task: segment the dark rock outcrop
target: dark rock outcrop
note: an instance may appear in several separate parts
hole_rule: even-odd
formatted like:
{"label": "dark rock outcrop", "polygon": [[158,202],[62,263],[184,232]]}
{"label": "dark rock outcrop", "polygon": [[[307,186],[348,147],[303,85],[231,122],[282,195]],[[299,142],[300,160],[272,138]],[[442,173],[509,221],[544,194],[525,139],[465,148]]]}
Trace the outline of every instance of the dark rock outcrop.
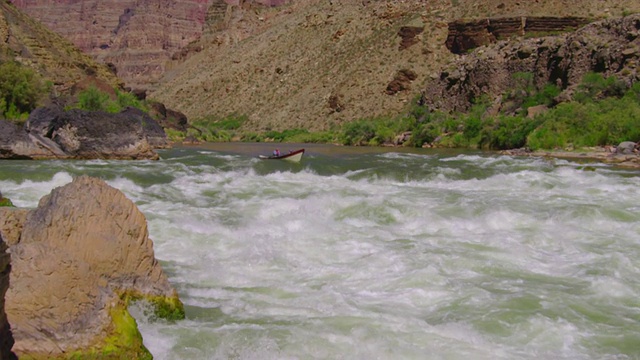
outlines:
{"label": "dark rock outcrop", "polygon": [[[18,239],[11,247],[12,270],[9,289],[6,295],[6,309],[15,341],[13,350],[19,357],[36,358],[54,358],[74,352],[78,358],[150,358],[134,320],[127,311],[127,306],[131,300],[139,299],[147,301],[156,307],[157,315],[176,320],[184,317],[183,306],[155,257],[145,218],[135,205],[120,192],[99,179],[83,176],[74,179],[72,183],[56,189],[41,199],[37,208],[29,211],[22,225]],[[2,224],[6,218],[0,212],[0,229],[7,226]]]}
{"label": "dark rock outcrop", "polygon": [[158,121],[163,128],[169,128],[184,132],[186,132],[188,127],[188,120],[186,116],[182,113],[171,109],[167,109],[164,104],[156,102],[151,103],[150,115]]}
{"label": "dark rock outcrop", "polygon": [[388,95],[393,95],[401,91],[410,89],[410,85],[412,81],[414,81],[417,77],[417,75],[413,70],[404,69],[397,72],[393,79],[388,85],[385,91]]}
{"label": "dark rock outcrop", "polygon": [[528,36],[532,37],[552,34],[562,32],[572,31],[589,23],[589,19],[576,17],[515,17],[511,18],[499,18],[483,19],[468,21],[460,20],[449,23],[449,31],[446,43],[447,48],[452,52],[456,54],[464,54],[474,48],[514,37]]}
{"label": "dark rock outcrop", "polygon": [[404,50],[419,42],[419,39],[416,37],[424,31],[424,27],[405,26],[400,28],[398,34],[401,38],[399,49]]}
{"label": "dark rock outcrop", "polygon": [[56,107],[42,107],[32,112],[24,127],[20,128],[14,124],[0,120],[0,158],[48,159],[52,158],[63,159],[157,159],[158,155],[153,149],[169,146],[163,128],[147,114],[137,108],[128,108],[117,114],[79,110],[64,111]]}
{"label": "dark rock outcrop", "polygon": [[453,62],[446,70],[434,75],[427,81],[422,100],[425,105],[432,109],[447,111],[467,111],[475,99],[485,96],[491,100],[498,98],[513,86],[514,75],[518,73],[531,73],[533,85],[539,88],[549,83],[558,85],[563,92],[558,98],[567,97],[582,82],[583,76],[589,72],[600,72],[604,77],[615,76],[628,85],[640,80],[640,13],[622,18],[605,20],[585,26],[575,32],[562,35],[527,39],[520,42],[499,41],[495,44],[479,48]]}
{"label": "dark rock outcrop", "polygon": [[0,360],[10,360],[17,359],[14,353],[11,351],[14,343],[14,341],[5,311],[5,299],[4,301],[5,294],[9,287],[9,279],[11,267],[10,260],[10,255],[6,252],[7,246],[4,242],[0,231]]}

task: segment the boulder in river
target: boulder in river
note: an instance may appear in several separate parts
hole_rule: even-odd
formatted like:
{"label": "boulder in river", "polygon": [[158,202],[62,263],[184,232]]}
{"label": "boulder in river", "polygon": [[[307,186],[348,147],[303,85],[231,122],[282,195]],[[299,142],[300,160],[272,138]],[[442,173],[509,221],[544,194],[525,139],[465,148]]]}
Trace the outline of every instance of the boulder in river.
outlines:
{"label": "boulder in river", "polygon": [[[121,192],[97,178],[81,176],[64,186],[57,188],[41,199],[36,209],[29,210],[26,216],[13,216],[14,222],[25,221],[14,226],[19,234],[10,247],[12,267],[9,290],[6,295],[6,310],[15,341],[13,350],[19,357],[36,358],[54,358],[75,356],[79,358],[152,358],[143,344],[141,335],[127,308],[132,300],[145,300],[154,306],[156,316],[176,320],[184,317],[183,305],[155,257],[145,218],[132,201]],[[6,208],[0,215],[0,225],[6,223],[12,209]],[[5,224],[0,229],[7,230]]]}

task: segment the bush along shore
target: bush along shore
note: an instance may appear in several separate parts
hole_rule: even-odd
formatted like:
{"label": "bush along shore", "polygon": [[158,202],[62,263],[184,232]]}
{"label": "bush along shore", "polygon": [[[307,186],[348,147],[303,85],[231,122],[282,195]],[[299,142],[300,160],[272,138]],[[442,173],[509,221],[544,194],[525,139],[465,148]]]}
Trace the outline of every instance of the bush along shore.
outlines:
{"label": "bush along shore", "polygon": [[[501,151],[515,155],[525,155],[585,158],[633,164],[638,150],[636,145],[640,140],[640,82],[624,81],[614,76],[604,77],[602,73],[590,72],[584,75],[582,81],[570,93],[554,84],[536,85],[533,73],[521,72],[512,75],[511,88],[496,99],[481,96],[474,99],[467,112],[446,112],[427,108],[423,96],[417,96],[402,114],[359,119],[316,133],[303,128],[256,132],[247,126],[247,115],[233,113],[224,118],[210,117],[193,120],[183,126],[161,122],[169,140],[175,142],[224,142],[231,141],[254,142],[329,143],[354,146],[400,146],[442,148],[462,148]],[[0,103],[3,116],[21,125],[38,104],[38,97],[47,92],[48,87],[29,70],[11,65],[3,65],[8,69],[0,68],[0,78],[9,76],[8,83],[20,81],[13,89],[26,89],[20,92],[8,89]],[[110,95],[92,86],[79,93],[75,102],[67,104],[66,108],[116,113],[127,107],[133,107],[157,115],[152,101],[139,101],[130,93],[115,92]],[[21,72],[25,75],[14,79],[10,74]]]}
{"label": "bush along shore", "polygon": [[495,109],[495,99],[481,98],[475,99],[469,111],[453,113],[433,111],[422,105],[421,98],[417,97],[404,113],[398,116],[360,119],[323,132],[310,132],[304,129],[294,129],[256,133],[242,128],[245,116],[234,114],[224,119],[212,118],[195,120],[186,132],[167,132],[172,141],[200,141],[219,142],[224,141],[324,143],[358,146],[402,146],[440,148],[462,148],[500,151],[515,155],[524,155],[606,159],[617,162],[628,162],[638,151],[636,144],[640,141],[640,81],[629,85],[613,76],[605,78],[601,73],[587,73],[570,98],[560,98],[561,89],[552,83],[540,88],[535,87],[532,73],[515,73],[512,78],[513,88],[501,96],[499,110]]}

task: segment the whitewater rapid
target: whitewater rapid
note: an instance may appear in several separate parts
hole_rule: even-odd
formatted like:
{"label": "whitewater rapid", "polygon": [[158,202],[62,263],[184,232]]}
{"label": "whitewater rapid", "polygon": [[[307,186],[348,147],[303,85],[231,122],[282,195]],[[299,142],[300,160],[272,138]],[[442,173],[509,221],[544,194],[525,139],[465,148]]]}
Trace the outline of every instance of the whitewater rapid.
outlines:
{"label": "whitewater rapid", "polygon": [[0,191],[18,206],[35,207],[39,198],[81,173],[101,177],[132,199],[147,217],[156,255],[185,304],[188,318],[171,324],[146,317],[143,305],[132,307],[147,346],[156,359],[640,359],[640,172],[601,165],[477,153],[445,154],[425,151],[333,152],[319,148],[308,152],[300,165],[266,161],[238,152],[201,148],[179,148],[163,152],[161,161],[0,162]]}

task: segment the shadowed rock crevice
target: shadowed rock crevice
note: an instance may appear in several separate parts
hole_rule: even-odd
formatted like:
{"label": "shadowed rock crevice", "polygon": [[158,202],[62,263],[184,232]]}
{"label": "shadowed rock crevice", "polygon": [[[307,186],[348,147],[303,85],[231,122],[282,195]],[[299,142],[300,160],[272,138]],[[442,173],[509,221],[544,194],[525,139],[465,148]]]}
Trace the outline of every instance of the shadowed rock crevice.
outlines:
{"label": "shadowed rock crevice", "polygon": [[[13,336],[7,318],[5,311],[5,294],[9,287],[9,280],[11,268],[10,261],[10,255],[6,252],[7,246],[3,240],[2,231],[0,231],[0,359],[5,360],[10,360],[17,359],[15,355],[11,350],[14,343]],[[3,197],[0,193],[0,199]]]}

